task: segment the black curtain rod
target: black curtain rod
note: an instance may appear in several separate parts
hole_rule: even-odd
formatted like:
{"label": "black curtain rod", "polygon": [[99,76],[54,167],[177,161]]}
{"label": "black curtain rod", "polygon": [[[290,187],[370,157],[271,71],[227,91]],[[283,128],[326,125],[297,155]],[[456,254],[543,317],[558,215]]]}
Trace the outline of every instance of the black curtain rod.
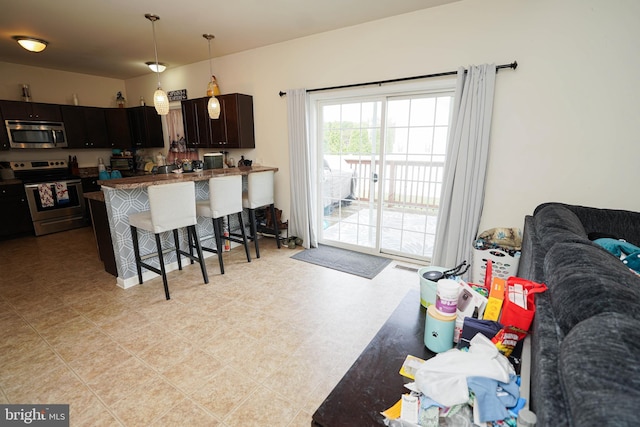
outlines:
{"label": "black curtain rod", "polygon": [[[307,93],[319,91],[340,89],[371,85],[380,85],[390,83],[420,79],[440,77],[452,75],[456,75],[458,71],[450,71],[446,72],[424,75],[394,79],[378,81],[337,86],[320,88],[310,89],[306,90]],[[496,66],[496,72],[500,69],[509,68],[515,70],[518,65],[517,60],[509,64],[505,64]],[[286,95],[286,92],[280,91],[278,96],[282,97]]]}

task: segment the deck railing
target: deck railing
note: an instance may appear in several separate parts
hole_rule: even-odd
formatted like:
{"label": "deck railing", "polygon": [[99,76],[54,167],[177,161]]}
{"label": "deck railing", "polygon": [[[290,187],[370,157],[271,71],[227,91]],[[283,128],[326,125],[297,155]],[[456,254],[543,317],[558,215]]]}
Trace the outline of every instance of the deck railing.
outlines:
{"label": "deck railing", "polygon": [[[422,161],[386,160],[384,166],[383,202],[387,208],[395,206],[414,207],[418,209],[438,209],[439,205],[443,179],[444,167],[444,161]],[[362,201],[367,201],[378,197],[376,184],[380,176],[375,172],[378,168],[379,160],[364,160],[360,159],[352,160],[344,158],[350,167],[356,171],[357,182],[356,189],[357,198]]]}

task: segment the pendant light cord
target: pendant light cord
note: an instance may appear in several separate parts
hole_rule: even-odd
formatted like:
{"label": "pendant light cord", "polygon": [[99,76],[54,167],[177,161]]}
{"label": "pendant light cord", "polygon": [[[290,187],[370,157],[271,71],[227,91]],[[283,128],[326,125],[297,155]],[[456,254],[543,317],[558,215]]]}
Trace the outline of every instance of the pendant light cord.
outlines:
{"label": "pendant light cord", "polygon": [[155,29],[155,21],[160,18],[154,16],[154,19],[151,19],[152,23],[152,28],[154,45],[154,49],[156,65],[156,71],[158,82],[158,88],[161,88],[159,74],[160,76],[157,48]]}
{"label": "pendant light cord", "polygon": [[209,36],[210,37],[206,37],[208,41],[208,45],[209,61],[210,75],[213,76],[212,71],[211,53],[211,46],[210,48],[211,37]]}

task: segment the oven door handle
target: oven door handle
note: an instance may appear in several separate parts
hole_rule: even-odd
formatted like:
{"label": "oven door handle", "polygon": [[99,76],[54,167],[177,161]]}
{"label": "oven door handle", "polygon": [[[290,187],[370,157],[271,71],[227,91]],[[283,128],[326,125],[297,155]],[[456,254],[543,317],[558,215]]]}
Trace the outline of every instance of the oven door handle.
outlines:
{"label": "oven door handle", "polygon": [[55,185],[56,182],[60,182],[69,185],[81,184],[81,180],[61,180],[63,181],[58,181],[46,182],[30,184],[25,184],[25,189],[32,188],[37,188],[39,185],[44,184]]}

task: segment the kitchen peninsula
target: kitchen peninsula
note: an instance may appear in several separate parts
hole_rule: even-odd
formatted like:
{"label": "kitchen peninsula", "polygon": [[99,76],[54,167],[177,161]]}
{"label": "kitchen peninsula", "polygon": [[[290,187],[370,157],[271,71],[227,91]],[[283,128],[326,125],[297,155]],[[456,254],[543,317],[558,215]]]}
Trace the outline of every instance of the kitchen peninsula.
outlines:
{"label": "kitchen peninsula", "polygon": [[[105,204],[117,271],[117,285],[125,289],[138,284],[138,279],[128,217],[131,214],[149,209],[147,187],[177,182],[194,181],[196,186],[196,200],[205,200],[209,198],[208,180],[214,176],[235,175],[239,174],[245,177],[251,173],[266,171],[278,171],[277,167],[258,166],[224,169],[214,169],[198,172],[177,174],[173,173],[140,176],[97,181],[101,186]],[[155,252],[155,242],[152,234],[140,233],[140,250],[142,254]],[[212,220],[204,218],[198,218],[197,231],[200,238],[213,235]],[[167,253],[165,259],[167,271],[178,268],[174,251]],[[155,273],[143,269],[143,280],[154,277]],[[246,179],[243,179],[243,185],[246,185]],[[183,244],[186,248],[186,239]]]}

